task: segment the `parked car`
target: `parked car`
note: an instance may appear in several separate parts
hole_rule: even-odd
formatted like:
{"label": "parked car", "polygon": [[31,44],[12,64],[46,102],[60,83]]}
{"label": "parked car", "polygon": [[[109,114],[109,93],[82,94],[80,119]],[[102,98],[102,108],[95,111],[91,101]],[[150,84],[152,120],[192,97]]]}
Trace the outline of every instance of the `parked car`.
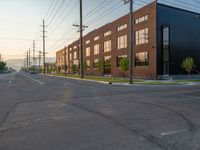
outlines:
{"label": "parked car", "polygon": [[30,71],[30,74],[38,74],[38,72],[36,71]]}

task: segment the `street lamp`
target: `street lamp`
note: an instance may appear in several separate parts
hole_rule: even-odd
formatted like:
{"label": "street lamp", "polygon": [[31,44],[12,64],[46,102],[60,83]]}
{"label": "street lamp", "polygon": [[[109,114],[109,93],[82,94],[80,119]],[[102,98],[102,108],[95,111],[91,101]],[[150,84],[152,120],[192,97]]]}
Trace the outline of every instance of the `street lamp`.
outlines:
{"label": "street lamp", "polygon": [[135,2],[135,0],[123,0],[125,4],[129,3],[130,7],[130,23],[129,21],[130,27],[130,42],[129,57],[129,83],[132,84],[133,82],[133,43],[134,39],[133,30],[133,2]]}

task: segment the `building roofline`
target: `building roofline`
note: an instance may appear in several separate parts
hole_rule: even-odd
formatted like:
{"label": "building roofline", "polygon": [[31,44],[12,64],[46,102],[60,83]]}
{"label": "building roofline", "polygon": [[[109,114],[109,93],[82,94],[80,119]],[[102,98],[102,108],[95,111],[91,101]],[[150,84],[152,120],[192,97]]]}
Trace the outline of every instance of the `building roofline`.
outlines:
{"label": "building roofline", "polygon": [[157,2],[157,5],[159,5],[167,7],[174,9],[175,9],[186,12],[191,13],[198,15],[200,15],[200,12],[197,12],[189,10],[186,9],[173,6],[172,6],[165,4]]}

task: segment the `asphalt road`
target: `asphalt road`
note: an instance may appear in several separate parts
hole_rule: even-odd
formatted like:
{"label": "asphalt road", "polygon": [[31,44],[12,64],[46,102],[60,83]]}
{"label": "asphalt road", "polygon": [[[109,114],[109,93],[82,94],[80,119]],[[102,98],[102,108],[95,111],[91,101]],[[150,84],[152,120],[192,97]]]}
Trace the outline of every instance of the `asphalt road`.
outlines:
{"label": "asphalt road", "polygon": [[200,150],[200,85],[193,85],[143,86],[139,85],[127,86],[119,86],[107,85],[83,81],[52,77],[40,75],[32,75],[20,73],[5,75],[0,75],[0,150]]}

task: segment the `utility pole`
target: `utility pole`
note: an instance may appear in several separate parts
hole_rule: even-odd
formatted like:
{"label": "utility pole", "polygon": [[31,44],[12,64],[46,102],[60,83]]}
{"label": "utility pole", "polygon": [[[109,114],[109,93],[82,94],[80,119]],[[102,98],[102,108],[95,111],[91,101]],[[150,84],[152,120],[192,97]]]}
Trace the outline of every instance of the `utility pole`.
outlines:
{"label": "utility pole", "polygon": [[39,70],[39,74],[40,73],[41,61],[41,51],[39,51],[39,68],[38,66]]}
{"label": "utility pole", "polygon": [[29,49],[29,69],[31,66],[31,59],[30,58],[31,58],[30,54],[31,56],[30,47]]}
{"label": "utility pole", "polygon": [[66,51],[67,49],[65,45],[64,52],[64,65],[65,77],[66,75],[67,68],[66,61]]}
{"label": "utility pole", "polygon": [[79,59],[80,63],[80,77],[83,78],[84,77],[83,72],[83,63],[84,65],[83,60],[83,32],[84,28],[88,28],[88,26],[83,26],[83,20],[82,5],[82,0],[80,0],[80,25],[72,25],[79,28],[80,30],[79,29],[80,35],[80,44],[79,51],[79,55],[80,61]]}
{"label": "utility pole", "polygon": [[35,57],[35,40],[33,40],[33,66],[35,71],[36,62],[34,61],[36,60]]}
{"label": "utility pole", "polygon": [[42,24],[43,30],[43,73],[46,74],[46,70],[45,61],[45,53],[46,55],[45,48],[45,31],[46,33],[45,28],[45,20],[43,20],[43,26]]}
{"label": "utility pole", "polygon": [[27,50],[27,71],[29,67],[29,54]]}
{"label": "utility pole", "polygon": [[130,5],[130,24],[129,22],[130,26],[130,42],[129,57],[129,83],[132,84],[133,84],[133,43],[134,39],[133,28],[133,1],[136,1],[134,0],[123,0],[125,4],[129,3]]}

